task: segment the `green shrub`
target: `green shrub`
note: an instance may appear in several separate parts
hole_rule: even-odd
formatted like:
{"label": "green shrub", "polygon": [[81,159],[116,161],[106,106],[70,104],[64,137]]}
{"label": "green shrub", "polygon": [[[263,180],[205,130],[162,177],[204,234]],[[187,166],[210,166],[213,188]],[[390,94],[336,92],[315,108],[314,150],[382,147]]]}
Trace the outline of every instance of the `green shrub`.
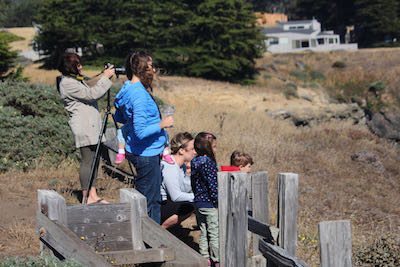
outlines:
{"label": "green shrub", "polygon": [[1,155],[0,162],[0,173],[13,168],[25,170],[35,168],[41,160],[47,165],[56,165],[69,156],[75,157],[75,148],[71,130],[68,124],[67,119],[68,119],[56,88],[43,85],[35,85],[19,82],[4,82],[0,84],[0,140],[1,144],[0,151]]}
{"label": "green shrub", "polygon": [[79,263],[73,260],[67,260],[61,261],[54,257],[50,256],[44,256],[42,257],[10,257],[6,258],[1,262],[0,263],[0,267],[21,267],[30,266],[35,267],[33,266],[42,267],[79,267],[84,266]]}
{"label": "green shrub", "polygon": [[293,98],[298,98],[297,87],[297,85],[293,83],[287,83],[283,92],[284,96],[288,99]]}
{"label": "green shrub", "polygon": [[371,244],[367,246],[363,247],[355,253],[355,266],[383,266],[387,267],[391,266],[395,267],[400,266],[400,242],[393,237],[389,235],[385,235]]}
{"label": "green shrub", "polygon": [[305,81],[308,79],[308,75],[307,72],[299,70],[294,70],[290,72],[290,75],[298,79],[298,80]]}
{"label": "green shrub", "polygon": [[386,84],[382,81],[374,81],[376,82],[372,82],[369,86],[369,90],[371,90],[377,92],[382,91],[386,88]]}
{"label": "green shrub", "polygon": [[342,61],[336,61],[332,64],[332,68],[335,68],[342,69],[347,67],[346,63]]}
{"label": "green shrub", "polygon": [[5,31],[0,31],[0,41],[8,43],[21,40],[24,40],[24,38],[16,35],[12,33]]}
{"label": "green shrub", "polygon": [[322,73],[318,71],[312,70],[309,73],[309,75],[312,81],[313,80],[325,80],[325,75]]}

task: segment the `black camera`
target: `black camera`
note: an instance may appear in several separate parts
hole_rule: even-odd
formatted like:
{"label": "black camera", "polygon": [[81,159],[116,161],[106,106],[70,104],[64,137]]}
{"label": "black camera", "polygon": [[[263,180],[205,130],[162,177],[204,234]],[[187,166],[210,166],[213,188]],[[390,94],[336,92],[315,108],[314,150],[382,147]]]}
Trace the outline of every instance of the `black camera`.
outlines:
{"label": "black camera", "polygon": [[[116,76],[118,77],[120,75],[126,75],[126,71],[125,67],[114,67]],[[107,69],[113,65],[114,64],[109,63],[105,63],[104,66],[105,69]]]}

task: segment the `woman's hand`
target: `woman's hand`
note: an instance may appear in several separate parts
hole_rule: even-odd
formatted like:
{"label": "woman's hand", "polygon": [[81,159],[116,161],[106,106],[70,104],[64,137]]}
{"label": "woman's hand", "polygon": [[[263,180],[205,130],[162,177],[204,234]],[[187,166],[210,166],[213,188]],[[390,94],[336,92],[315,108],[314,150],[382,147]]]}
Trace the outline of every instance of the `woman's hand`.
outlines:
{"label": "woman's hand", "polygon": [[165,128],[169,128],[173,126],[174,122],[173,116],[168,116],[164,118],[160,123],[160,127],[161,129]]}
{"label": "woman's hand", "polygon": [[103,75],[108,78],[111,78],[114,74],[115,76],[115,69],[113,65],[112,65],[103,71]]}

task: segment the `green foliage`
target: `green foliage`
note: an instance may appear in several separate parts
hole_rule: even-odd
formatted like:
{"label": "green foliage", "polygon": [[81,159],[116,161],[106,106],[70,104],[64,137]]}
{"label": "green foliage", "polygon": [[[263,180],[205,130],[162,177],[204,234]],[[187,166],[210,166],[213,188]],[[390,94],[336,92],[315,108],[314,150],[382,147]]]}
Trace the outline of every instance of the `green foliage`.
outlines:
{"label": "green foliage", "polygon": [[50,256],[43,256],[39,257],[8,257],[3,260],[0,263],[0,267],[23,267],[27,266],[38,267],[79,267],[84,266],[79,263],[73,260],[65,260],[61,262],[57,258]]}
{"label": "green foliage", "polygon": [[369,86],[369,90],[372,90],[376,92],[381,91],[382,91],[386,88],[386,84],[382,81],[374,81],[376,82],[372,82]]}
{"label": "green foliage", "polygon": [[49,86],[28,84],[19,82],[4,82],[0,84],[0,141],[2,145],[0,148],[0,172],[6,171],[11,168],[26,170],[34,168],[42,160],[46,166],[56,165],[69,156],[73,156],[75,149],[73,141],[72,133],[68,125],[67,116],[64,111],[63,105],[55,88]]}
{"label": "green foliage", "polygon": [[318,71],[312,70],[309,71],[309,76],[311,79],[312,80],[325,80],[326,78],[324,74]]}
{"label": "green foliage", "polygon": [[298,98],[297,85],[293,83],[287,83],[285,86],[283,93],[286,98],[287,99],[294,98]]}
{"label": "green foliage", "polygon": [[242,0],[232,0],[228,1],[218,0],[196,1],[180,0],[133,2],[120,0],[112,1],[103,1],[101,5],[92,1],[86,0],[77,2],[71,1],[45,0],[40,8],[37,19],[41,26],[39,35],[36,39],[38,46],[48,57],[45,62],[47,67],[55,67],[60,55],[66,48],[77,47],[84,48],[84,56],[93,61],[100,56],[94,48],[94,44],[99,43],[103,44],[105,53],[102,57],[117,57],[124,58],[130,49],[139,50],[147,50],[151,52],[156,64],[170,74],[176,74],[203,77],[211,79],[232,81],[237,82],[253,78],[255,73],[255,58],[261,57],[264,49],[263,35],[255,24],[255,17],[251,9],[251,5]]}
{"label": "green foliage", "polygon": [[306,81],[308,79],[308,75],[306,71],[300,70],[294,70],[289,73],[289,74],[297,79],[302,81]]}
{"label": "green foliage", "polygon": [[381,43],[385,41],[391,42],[395,38],[399,39],[400,35],[400,3],[396,0],[354,0],[356,10],[357,10],[355,18],[358,42],[361,47],[372,46],[376,43]]}
{"label": "green foliage", "polygon": [[400,266],[400,242],[390,235],[385,235],[368,246],[363,247],[355,253],[355,266],[377,266],[394,267]]}
{"label": "green foliage", "polygon": [[0,78],[2,78],[14,64],[14,62],[17,56],[17,52],[13,51],[11,51],[9,44],[9,42],[15,39],[14,35],[11,34],[6,32],[0,31]]}
{"label": "green foliage", "polygon": [[0,0],[0,27],[23,27],[32,26],[32,21],[37,11],[37,7],[41,4],[41,0]]}

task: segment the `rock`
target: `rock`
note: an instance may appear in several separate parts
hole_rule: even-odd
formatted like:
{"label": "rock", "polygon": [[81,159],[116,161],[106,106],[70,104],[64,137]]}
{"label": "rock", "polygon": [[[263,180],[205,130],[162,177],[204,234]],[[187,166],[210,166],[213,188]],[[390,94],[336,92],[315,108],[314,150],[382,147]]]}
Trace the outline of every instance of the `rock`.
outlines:
{"label": "rock", "polygon": [[379,137],[396,141],[400,141],[400,112],[395,110],[391,110],[389,111],[383,111],[375,113],[370,113],[370,120],[367,121],[367,124],[371,131]]}
{"label": "rock", "polygon": [[351,159],[354,161],[355,161],[371,165],[375,168],[377,172],[382,173],[386,172],[385,171],[385,168],[379,159],[379,157],[375,154],[371,152],[367,151],[361,151],[351,155]]}
{"label": "rock", "polygon": [[363,110],[355,103],[351,104],[331,104],[325,107],[316,109],[310,109],[304,108],[296,110],[279,110],[267,112],[271,117],[281,119],[286,119],[290,118],[295,126],[313,126],[313,125],[332,120],[351,120],[355,123],[365,123],[365,116]]}

